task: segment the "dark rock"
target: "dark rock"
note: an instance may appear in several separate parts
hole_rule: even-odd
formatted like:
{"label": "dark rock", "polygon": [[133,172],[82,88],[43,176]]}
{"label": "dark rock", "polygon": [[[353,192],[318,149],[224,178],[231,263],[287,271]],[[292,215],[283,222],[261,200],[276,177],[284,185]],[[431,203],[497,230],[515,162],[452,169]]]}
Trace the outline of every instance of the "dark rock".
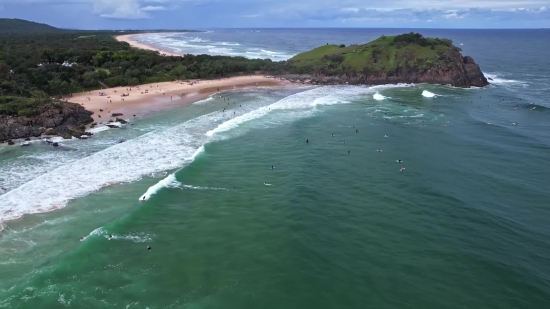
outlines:
{"label": "dark rock", "polygon": [[113,117],[119,117],[124,115],[121,113],[114,113],[110,116]]}
{"label": "dark rock", "polygon": [[110,128],[120,128],[118,126],[114,125],[108,125],[110,124],[106,125]]}
{"label": "dark rock", "polygon": [[92,122],[92,112],[88,111],[78,104],[57,102],[45,104],[39,107],[39,113],[35,116],[20,116],[0,115],[0,141],[12,139],[23,138],[38,137],[45,133],[50,135],[54,135],[58,134],[58,127],[65,125],[72,125],[78,127]]}
{"label": "dark rock", "polygon": [[52,145],[52,146],[57,147],[59,146],[59,143],[58,142],[54,142]]}
{"label": "dark rock", "polygon": [[116,118],[116,121],[122,124],[126,124],[128,122],[126,121],[125,120],[120,118]]}
{"label": "dark rock", "polygon": [[8,140],[8,145],[15,145],[15,144],[12,140]]}

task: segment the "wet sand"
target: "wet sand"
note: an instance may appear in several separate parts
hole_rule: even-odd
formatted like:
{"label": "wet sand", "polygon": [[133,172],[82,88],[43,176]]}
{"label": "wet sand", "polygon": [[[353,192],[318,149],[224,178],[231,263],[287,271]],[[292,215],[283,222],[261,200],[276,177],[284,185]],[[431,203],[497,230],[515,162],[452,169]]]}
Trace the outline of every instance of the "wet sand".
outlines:
{"label": "wet sand", "polygon": [[293,83],[275,78],[257,75],[252,76],[243,76],[212,80],[184,81],[167,82],[148,84],[132,87],[124,86],[74,94],[66,100],[70,102],[80,104],[88,110],[94,112],[93,118],[95,122],[107,122],[113,113],[122,113],[124,118],[141,115],[180,106],[185,106],[204,99],[215,93],[228,90],[246,88],[288,86]]}

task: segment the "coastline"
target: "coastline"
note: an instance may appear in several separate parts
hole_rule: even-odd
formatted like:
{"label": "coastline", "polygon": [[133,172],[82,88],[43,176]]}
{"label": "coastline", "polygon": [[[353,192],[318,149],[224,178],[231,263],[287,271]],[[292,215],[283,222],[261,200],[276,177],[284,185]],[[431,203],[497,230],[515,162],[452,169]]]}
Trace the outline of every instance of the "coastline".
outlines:
{"label": "coastline", "polygon": [[[172,52],[158,48],[155,47],[147,44],[142,43],[136,40],[135,37],[143,34],[127,34],[129,35],[124,35],[116,36],[115,39],[120,42],[125,42],[129,44],[131,46],[135,48],[143,49],[147,50],[156,51],[160,53],[162,55],[169,56],[173,56],[180,57],[186,55],[182,53],[180,53]],[[157,34],[161,34],[163,33],[159,33]]]}
{"label": "coastline", "polygon": [[[124,119],[134,115],[139,116],[175,107],[188,105],[207,98],[216,93],[223,91],[235,89],[266,87],[280,87],[289,86],[295,84],[288,81],[272,77],[257,75],[225,78],[213,80],[178,81],[147,84],[131,87],[124,86],[73,94],[72,96],[66,98],[69,102],[79,104],[93,113],[92,117],[97,124],[104,124],[111,120],[115,120],[116,117],[111,117],[113,113],[122,113]],[[129,94],[123,98],[122,94]]]}

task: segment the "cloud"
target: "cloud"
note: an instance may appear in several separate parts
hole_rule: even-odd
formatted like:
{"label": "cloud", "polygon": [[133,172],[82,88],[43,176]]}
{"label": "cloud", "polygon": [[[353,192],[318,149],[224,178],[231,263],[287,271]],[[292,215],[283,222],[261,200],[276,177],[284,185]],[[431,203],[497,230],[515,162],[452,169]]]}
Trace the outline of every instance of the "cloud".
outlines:
{"label": "cloud", "polygon": [[163,6],[147,6],[140,9],[143,11],[162,11],[167,10],[167,8]]}
{"label": "cloud", "polygon": [[[89,12],[90,19],[100,17],[108,19],[150,19],[146,25],[164,25],[174,28],[174,18],[184,16],[187,27],[229,27],[233,26],[252,27],[337,27],[341,26],[364,27],[490,27],[504,27],[507,19],[516,23],[510,27],[550,24],[550,11],[547,10],[550,0],[376,0],[194,0],[0,0],[0,4],[13,11],[23,12],[31,11],[39,3],[41,8],[52,7],[62,7],[66,4],[77,4],[80,11]],[[11,14],[21,17],[24,13]],[[65,21],[70,18],[58,18]]]}

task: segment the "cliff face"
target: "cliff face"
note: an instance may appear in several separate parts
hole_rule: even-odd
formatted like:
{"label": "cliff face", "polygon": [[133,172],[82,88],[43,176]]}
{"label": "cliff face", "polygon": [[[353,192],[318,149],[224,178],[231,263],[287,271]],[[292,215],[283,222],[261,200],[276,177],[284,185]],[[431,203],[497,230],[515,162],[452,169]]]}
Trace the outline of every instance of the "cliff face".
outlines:
{"label": "cliff face", "polygon": [[39,114],[35,116],[14,116],[0,115],[0,142],[2,142],[13,139],[33,137],[37,137],[44,133],[63,136],[65,138],[71,138],[71,136],[79,137],[84,135],[84,125],[93,122],[92,112],[85,110],[82,106],[72,103],[63,103],[61,107],[48,104],[41,106]]}
{"label": "cliff face", "polygon": [[444,64],[435,66],[431,69],[420,71],[414,68],[401,67],[392,72],[362,72],[363,74],[353,72],[331,77],[320,72],[311,76],[319,83],[331,80],[332,83],[364,84],[371,85],[406,83],[423,83],[447,85],[466,88],[473,87],[484,87],[490,85],[479,67],[472,58],[468,56],[464,57],[457,52],[452,59]]}
{"label": "cliff face", "polygon": [[[397,37],[382,37],[372,42],[362,45],[354,45],[346,47],[331,45],[324,46],[296,56],[289,60],[290,69],[291,73],[306,74],[313,84],[365,84],[370,85],[408,83],[424,83],[448,85],[459,87],[483,87],[489,84],[479,67],[471,57],[461,55],[460,49],[452,45],[451,41],[443,39],[426,39],[417,33],[415,42],[404,42]],[[411,35],[401,35],[407,37]]]}

